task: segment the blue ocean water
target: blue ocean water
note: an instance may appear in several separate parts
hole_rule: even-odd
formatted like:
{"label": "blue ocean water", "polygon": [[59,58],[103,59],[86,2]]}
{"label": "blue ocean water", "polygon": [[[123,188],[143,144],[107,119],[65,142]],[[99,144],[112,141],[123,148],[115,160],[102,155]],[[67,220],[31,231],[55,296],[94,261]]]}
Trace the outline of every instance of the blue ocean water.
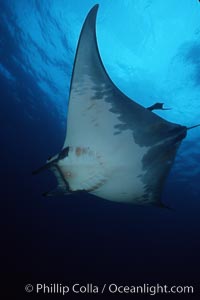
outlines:
{"label": "blue ocean water", "polygon": [[[147,282],[196,283],[199,278],[200,224],[199,218],[200,206],[200,127],[189,131],[178,152],[175,163],[167,180],[162,199],[173,210],[132,206],[112,203],[91,196],[43,198],[42,193],[54,187],[56,183],[54,176],[46,171],[34,178],[30,173],[44,163],[48,157],[60,151],[64,141],[66,125],[66,114],[70,81],[76,47],[82,24],[88,12],[96,2],[92,0],[40,0],[0,0],[0,84],[1,106],[0,112],[1,134],[1,188],[2,218],[8,226],[8,231],[3,235],[8,245],[5,253],[7,262],[5,272],[9,277],[18,278],[20,289],[28,281],[80,281],[91,282],[96,281]],[[157,112],[165,119],[188,127],[200,123],[200,3],[196,0],[153,0],[131,0],[111,1],[98,0],[100,4],[97,21],[97,35],[101,57],[110,76],[117,86],[128,96],[146,107],[158,102],[162,102],[173,110]],[[9,209],[8,215],[3,214],[7,204]]]}

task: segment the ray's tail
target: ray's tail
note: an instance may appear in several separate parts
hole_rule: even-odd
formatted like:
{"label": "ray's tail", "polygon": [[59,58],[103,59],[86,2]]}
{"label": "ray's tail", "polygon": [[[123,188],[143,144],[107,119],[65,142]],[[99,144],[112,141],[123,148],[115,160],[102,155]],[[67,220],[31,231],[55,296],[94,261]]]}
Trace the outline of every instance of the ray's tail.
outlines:
{"label": "ray's tail", "polygon": [[187,127],[187,130],[189,130],[200,126],[200,124],[195,125],[190,127]]}

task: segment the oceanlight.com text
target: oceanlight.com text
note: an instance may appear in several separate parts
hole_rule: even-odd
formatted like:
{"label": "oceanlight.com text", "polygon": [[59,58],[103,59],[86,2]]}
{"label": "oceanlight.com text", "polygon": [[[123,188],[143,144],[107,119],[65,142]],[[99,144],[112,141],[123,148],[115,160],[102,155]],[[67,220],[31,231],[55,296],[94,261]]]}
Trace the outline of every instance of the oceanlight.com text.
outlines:
{"label": "oceanlight.com text", "polygon": [[74,294],[101,294],[105,293],[114,294],[148,294],[152,296],[159,294],[194,294],[194,287],[190,285],[170,285],[172,286],[166,284],[162,285],[158,284],[158,283],[154,285],[146,283],[139,285],[122,285],[114,283],[108,283],[110,284],[105,283],[100,285],[91,283],[79,284],[81,283],[75,283],[71,285],[58,283],[52,283],[48,284],[42,283],[38,283],[34,285],[32,284],[28,284],[25,286],[25,290],[27,293],[44,294],[55,294],[65,295],[73,293]]}

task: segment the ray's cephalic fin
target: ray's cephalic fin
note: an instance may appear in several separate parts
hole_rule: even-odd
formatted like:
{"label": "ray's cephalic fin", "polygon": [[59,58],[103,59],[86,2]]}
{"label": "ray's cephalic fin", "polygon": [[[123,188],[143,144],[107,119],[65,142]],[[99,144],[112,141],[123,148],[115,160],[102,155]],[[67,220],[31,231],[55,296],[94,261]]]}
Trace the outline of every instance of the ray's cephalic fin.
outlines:
{"label": "ray's cephalic fin", "polygon": [[63,190],[61,186],[59,186],[54,189],[47,192],[45,192],[41,195],[44,197],[50,197],[59,196],[76,194],[80,195],[79,194],[87,193],[87,191],[83,190],[75,190],[77,191],[65,190],[63,193]]}
{"label": "ray's cephalic fin", "polygon": [[53,170],[57,178],[58,185],[57,186],[55,189],[43,193],[42,196],[47,197],[59,196],[66,195],[70,195],[75,193],[77,194],[86,192],[84,191],[86,190],[81,190],[71,191],[68,183],[65,179],[57,163],[59,162],[59,160],[65,159],[68,155],[69,151],[69,147],[66,147],[62,149],[62,150],[59,154],[53,157],[50,157],[45,165],[36,170],[32,172],[33,175],[37,174],[45,170],[49,169]]}
{"label": "ray's cephalic fin", "polygon": [[54,162],[50,162],[48,163],[47,163],[39,168],[33,171],[32,170],[32,175],[37,175],[39,173],[52,167],[53,163]]}
{"label": "ray's cephalic fin", "polygon": [[47,197],[60,196],[67,195],[71,195],[72,193],[71,191],[67,191],[64,193],[63,194],[63,189],[59,186],[53,190],[46,192],[43,193],[42,196]]}
{"label": "ray's cephalic fin", "polygon": [[69,148],[70,147],[67,147],[63,148],[61,152],[57,155],[56,155],[55,159],[54,157],[49,157],[49,158],[46,164],[37,169],[32,172],[32,175],[35,175],[52,167],[61,159],[63,159],[68,156]]}

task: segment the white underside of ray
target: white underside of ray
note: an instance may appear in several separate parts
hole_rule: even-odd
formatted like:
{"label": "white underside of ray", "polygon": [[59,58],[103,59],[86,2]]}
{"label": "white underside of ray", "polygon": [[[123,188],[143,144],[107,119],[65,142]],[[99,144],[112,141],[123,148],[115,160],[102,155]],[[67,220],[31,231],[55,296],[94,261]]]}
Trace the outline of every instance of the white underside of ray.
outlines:
{"label": "white underside of ray", "polygon": [[[122,201],[129,201],[141,194],[145,194],[145,187],[138,175],[144,175],[142,168],[142,158],[149,148],[138,146],[134,141],[132,132],[129,129],[119,133],[115,126],[121,123],[116,114],[110,112],[111,104],[106,102],[104,98],[100,99],[95,99],[95,87],[93,82],[86,74],[81,82],[74,84],[70,99],[70,103],[68,117],[68,124],[66,144],[75,147],[88,147],[93,151],[95,151],[102,161],[102,165],[96,165],[95,169],[97,173],[103,173],[106,179],[105,183],[91,193],[109,200]],[[81,161],[73,161],[80,173]],[[101,91],[107,93],[103,84],[101,84]],[[89,168],[85,168],[85,173],[88,173]],[[91,177],[91,185],[94,184]],[[87,179],[87,174],[84,175]],[[72,181],[71,186],[74,186]]]}

